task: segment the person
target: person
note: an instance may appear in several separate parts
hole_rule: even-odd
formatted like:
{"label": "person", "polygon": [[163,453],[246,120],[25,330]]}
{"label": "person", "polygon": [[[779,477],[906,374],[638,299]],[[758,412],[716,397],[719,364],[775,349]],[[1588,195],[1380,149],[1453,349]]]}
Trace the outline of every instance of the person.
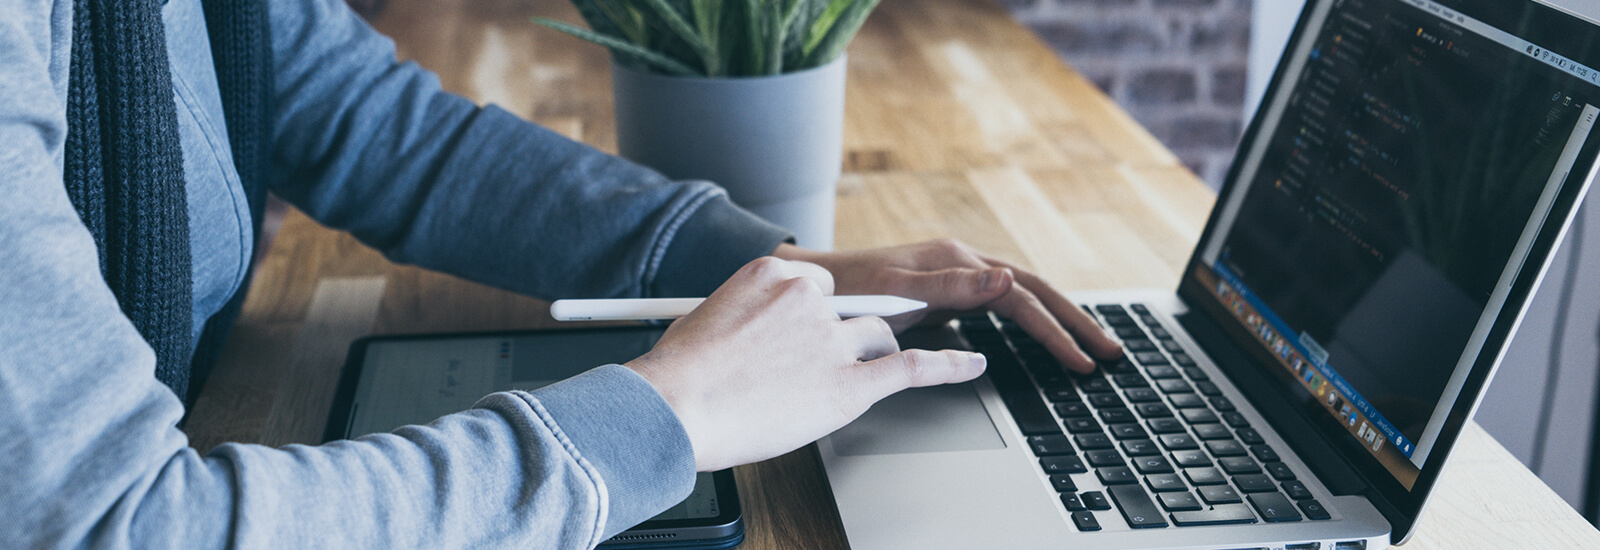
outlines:
{"label": "person", "polygon": [[[1084,371],[1121,351],[1088,316],[1034,275],[950,240],[869,251],[816,252],[786,244],[787,234],[739,209],[710,182],[675,181],[441,90],[437,78],[413,64],[396,62],[394,47],[336,0],[0,0],[0,313],[0,512],[0,539],[6,547],[517,548],[590,547],[685,498],[696,473],[774,457],[828,434],[895,390],[972,379],[984,371],[984,358],[967,352],[898,350],[892,332],[985,306],[1017,320],[1069,368]],[[225,444],[201,456],[178,427],[247,284],[262,192],[268,189],[328,226],[348,231],[393,259],[540,297],[710,296],[703,306],[672,325],[652,351],[624,365],[605,365],[537,391],[489,394],[473,408],[430,423],[320,446]],[[897,294],[929,301],[935,312],[840,321],[823,303],[832,292]]]}

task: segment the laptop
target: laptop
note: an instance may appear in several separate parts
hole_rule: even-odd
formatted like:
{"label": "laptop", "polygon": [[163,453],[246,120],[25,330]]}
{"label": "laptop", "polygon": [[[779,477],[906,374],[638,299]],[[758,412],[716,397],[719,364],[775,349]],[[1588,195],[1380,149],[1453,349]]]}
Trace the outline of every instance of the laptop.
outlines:
{"label": "laptop", "polygon": [[986,313],[905,340],[906,346],[965,347],[988,355],[989,371],[973,383],[905,391],[877,404],[858,420],[818,443],[850,545],[858,550],[890,548],[1189,548],[1370,549],[1402,544],[1411,536],[1465,422],[1471,417],[1596,170],[1600,139],[1592,131],[1600,106],[1600,34],[1595,23],[1531,0],[1309,0],[1258,111],[1242,139],[1223,191],[1176,290],[1082,293],[1072,297],[1124,343],[1128,357],[1087,375],[1068,374],[1014,323]]}

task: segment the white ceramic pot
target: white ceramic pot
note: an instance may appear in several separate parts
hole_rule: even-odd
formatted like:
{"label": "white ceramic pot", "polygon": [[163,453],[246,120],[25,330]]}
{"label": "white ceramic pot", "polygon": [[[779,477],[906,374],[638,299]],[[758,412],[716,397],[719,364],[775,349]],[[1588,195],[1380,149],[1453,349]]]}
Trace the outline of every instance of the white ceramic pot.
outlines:
{"label": "white ceramic pot", "polygon": [[846,59],[844,55],[823,66],[798,72],[766,77],[710,78],[665,76],[612,63],[619,153],[624,157],[657,170],[674,179],[705,179],[725,187],[735,203],[795,233],[799,246],[819,250],[831,250],[833,242],[835,192],[841,172]]}

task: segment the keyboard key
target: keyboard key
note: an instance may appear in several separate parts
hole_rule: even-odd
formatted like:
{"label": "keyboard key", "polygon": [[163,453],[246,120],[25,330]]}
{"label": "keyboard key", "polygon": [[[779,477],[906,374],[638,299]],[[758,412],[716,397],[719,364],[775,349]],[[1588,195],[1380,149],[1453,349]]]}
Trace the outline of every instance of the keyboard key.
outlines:
{"label": "keyboard key", "polygon": [[1121,408],[1126,406],[1125,402],[1117,394],[1110,392],[1089,393],[1086,400],[1097,409]]}
{"label": "keyboard key", "polygon": [[1102,492],[1095,491],[1082,492],[1079,496],[1085,507],[1090,510],[1108,510],[1112,507]]}
{"label": "keyboard key", "polygon": [[1118,328],[1125,327],[1135,327],[1137,324],[1132,317],[1124,313],[1104,315],[1105,323],[1110,326]]}
{"label": "keyboard key", "polygon": [[1130,327],[1117,327],[1114,331],[1118,338],[1125,341],[1130,339],[1141,338],[1145,338],[1146,334],[1144,330],[1136,326],[1132,326]]}
{"label": "keyboard key", "polygon": [[[1180,366],[1191,367],[1191,369],[1188,373],[1193,380],[1199,381],[1208,379],[1204,374],[1199,372],[1198,369],[1192,369],[1196,364],[1195,360],[1186,353],[1178,352],[1172,352],[1173,361]],[[1197,377],[1194,373],[1199,373]]]}
{"label": "keyboard key", "polygon": [[1181,373],[1175,368],[1168,366],[1153,366],[1146,369],[1146,374],[1153,379],[1178,379],[1182,378]]}
{"label": "keyboard key", "polygon": [[1331,519],[1331,514],[1320,503],[1315,500],[1303,500],[1297,503],[1302,512],[1304,512],[1306,517],[1312,520],[1326,520]]}
{"label": "keyboard key", "polygon": [[1163,339],[1160,344],[1163,349],[1170,353],[1179,353],[1184,351],[1182,346],[1176,341],[1172,339]]}
{"label": "keyboard key", "polygon": [[1296,476],[1288,465],[1282,462],[1272,462],[1265,465],[1265,471],[1275,479],[1279,481],[1284,481],[1295,480]]}
{"label": "keyboard key", "polygon": [[1160,395],[1153,389],[1146,387],[1140,388],[1129,388],[1124,391],[1124,396],[1128,402],[1135,403],[1160,402]]}
{"label": "keyboard key", "polygon": [[1150,431],[1157,434],[1168,434],[1183,433],[1186,431],[1182,422],[1174,418],[1155,418],[1147,421]]}
{"label": "keyboard key", "polygon": [[1138,388],[1148,388],[1148,383],[1144,377],[1136,372],[1112,375],[1112,379],[1117,386],[1125,389]]}
{"label": "keyboard key", "polygon": [[1223,396],[1215,396],[1210,398],[1210,401],[1213,409],[1219,412],[1231,412],[1236,410],[1236,408],[1229,399]]}
{"label": "keyboard key", "polygon": [[1113,444],[1111,439],[1103,433],[1088,433],[1074,436],[1074,440],[1079,448],[1084,450],[1099,449],[1107,449],[1112,448]]}
{"label": "keyboard key", "polygon": [[1173,460],[1179,467],[1188,468],[1194,468],[1212,466],[1212,461],[1204,452],[1197,450],[1172,451]]}
{"label": "keyboard key", "polygon": [[1237,430],[1236,433],[1239,439],[1246,445],[1257,445],[1264,444],[1264,440],[1254,428],[1245,427]]}
{"label": "keyboard key", "polygon": [[1086,451],[1083,456],[1091,467],[1097,467],[1123,466],[1126,464],[1119,453],[1112,448],[1107,450],[1100,450]]}
{"label": "keyboard key", "polygon": [[1264,475],[1256,474],[1236,476],[1233,481],[1240,491],[1246,493],[1276,492],[1276,486],[1270,478]]}
{"label": "keyboard key", "polygon": [[1094,310],[1099,312],[1103,315],[1128,315],[1127,311],[1121,304],[1101,304],[1094,306]]}
{"label": "keyboard key", "polygon": [[1200,394],[1211,396],[1221,395],[1222,393],[1215,383],[1208,381],[1196,381],[1195,386]]}
{"label": "keyboard key", "polygon": [[1261,444],[1250,447],[1251,453],[1259,460],[1264,463],[1277,462],[1280,460],[1279,455],[1268,445]]}
{"label": "keyboard key", "polygon": [[1261,470],[1254,460],[1248,457],[1229,457],[1227,458],[1219,458],[1218,462],[1222,469],[1229,474],[1235,476],[1247,474],[1259,474]]}
{"label": "keyboard key", "polygon": [[1195,390],[1187,382],[1181,379],[1163,379],[1156,382],[1157,387],[1164,393],[1170,394],[1191,393]]}
{"label": "keyboard key", "polygon": [[1222,485],[1228,483],[1225,477],[1218,469],[1211,467],[1196,467],[1184,469],[1184,475],[1191,483],[1197,486],[1216,485]]}
{"label": "keyboard key", "polygon": [[1198,425],[1194,427],[1195,435],[1202,440],[1232,439],[1233,433],[1225,427],[1219,424],[1205,424],[1203,425]]}
{"label": "keyboard key", "polygon": [[1155,455],[1160,455],[1160,450],[1154,442],[1149,439],[1139,439],[1137,440],[1122,441],[1121,446],[1125,454],[1130,457],[1135,457]]}
{"label": "keyboard key", "polygon": [[1148,439],[1150,435],[1145,431],[1141,425],[1134,423],[1128,423],[1126,424],[1117,424],[1110,426],[1111,433],[1117,440]]}
{"label": "keyboard key", "polygon": [[1060,498],[1066,508],[1070,511],[1082,511],[1087,509],[1077,494],[1069,492],[1070,493],[1061,493]]}
{"label": "keyboard key", "polygon": [[[1192,381],[1196,382],[1209,380],[1209,376],[1205,374],[1203,370],[1197,367],[1191,366],[1187,366],[1182,369],[1185,375]],[[1188,356],[1181,354],[1174,354],[1176,361],[1176,357],[1182,355],[1185,359]],[[1193,364],[1191,359],[1189,364]],[[1183,362],[1177,361],[1181,364]]]}
{"label": "keyboard key", "polygon": [[1109,493],[1129,525],[1135,529],[1165,527],[1169,525],[1142,487],[1135,485],[1123,485],[1108,488]]}
{"label": "keyboard key", "polygon": [[1054,456],[1040,458],[1039,461],[1042,468],[1047,474],[1068,474],[1083,473],[1087,472],[1087,468],[1077,456]]}
{"label": "keyboard key", "polygon": [[1129,308],[1133,313],[1141,315],[1147,315],[1150,313],[1148,308],[1145,304],[1136,303],[1130,305]]}
{"label": "keyboard key", "polygon": [[1081,398],[1076,389],[1069,387],[1065,388],[1060,388],[1050,389],[1045,391],[1045,396],[1047,400],[1053,403],[1063,404],[1068,403],[1081,403]]}
{"label": "keyboard key", "polygon": [[1213,455],[1218,457],[1241,456],[1246,454],[1246,449],[1236,441],[1231,439],[1207,441],[1205,444],[1207,448]]}
{"label": "keyboard key", "polygon": [[1051,456],[1069,454],[1073,454],[1075,451],[1067,437],[1059,434],[1043,436],[1030,436],[1027,440],[1030,447],[1036,456]]}
{"label": "keyboard key", "polygon": [[1230,486],[1226,485],[1200,487],[1200,494],[1207,504],[1217,504],[1238,503],[1242,502],[1239,493]]}
{"label": "keyboard key", "polygon": [[1159,320],[1152,315],[1146,314],[1138,314],[1137,316],[1140,321],[1147,326],[1152,327],[1159,327],[1160,325]]}
{"label": "keyboard key", "polygon": [[1277,492],[1271,493],[1249,495],[1250,502],[1267,522],[1285,522],[1300,521],[1302,517],[1290,501]]}
{"label": "keyboard key", "polygon": [[1114,389],[1112,385],[1103,375],[1095,374],[1090,374],[1083,378],[1076,379],[1079,387],[1084,393],[1091,393],[1112,392]]}
{"label": "keyboard key", "polygon": [[1194,424],[1207,424],[1220,422],[1217,416],[1208,409],[1181,409],[1180,414],[1187,423]]}
{"label": "keyboard key", "polygon": [[1159,349],[1153,341],[1141,338],[1123,340],[1123,345],[1126,350],[1130,352],[1142,352],[1155,351]]}
{"label": "keyboard key", "polygon": [[1234,428],[1245,428],[1250,427],[1248,419],[1241,413],[1235,411],[1222,413],[1222,418],[1225,423]]}
{"label": "keyboard key", "polygon": [[1169,365],[1167,358],[1162,353],[1154,351],[1141,352],[1133,353],[1134,360],[1139,364],[1147,367],[1154,366]]}
{"label": "keyboard key", "polygon": [[1131,360],[1124,356],[1114,361],[1100,362],[1099,365],[1104,372],[1111,374],[1127,374],[1131,373],[1136,374],[1139,372]]}
{"label": "keyboard key", "polygon": [[1071,401],[1073,402],[1056,403],[1055,409],[1059,415],[1064,418],[1085,417],[1092,415],[1091,409],[1087,405],[1081,401]]}
{"label": "keyboard key", "polygon": [[1077,434],[1101,432],[1102,428],[1097,420],[1092,417],[1077,417],[1064,419],[1063,421],[1069,433]]}
{"label": "keyboard key", "polygon": [[1181,409],[1205,408],[1206,404],[1203,398],[1193,393],[1171,394],[1168,399],[1173,407]]}
{"label": "keyboard key", "polygon": [[1161,501],[1164,508],[1169,511],[1189,511],[1201,509],[1201,504],[1191,492],[1187,491],[1177,492],[1161,493],[1157,495]]}
{"label": "keyboard key", "polygon": [[1133,460],[1134,466],[1141,474],[1158,474],[1171,473],[1174,471],[1172,466],[1165,457],[1158,455],[1154,456],[1139,457]]}
{"label": "keyboard key", "polygon": [[1050,481],[1054,489],[1060,493],[1072,493],[1077,491],[1077,487],[1070,475],[1065,474],[1050,475]]}
{"label": "keyboard key", "polygon": [[1076,528],[1080,531],[1099,531],[1101,527],[1091,511],[1084,510],[1071,513],[1072,520]]}
{"label": "keyboard key", "polygon": [[1215,506],[1208,510],[1176,512],[1172,513],[1172,519],[1178,526],[1196,526],[1255,523],[1257,519],[1248,506],[1241,504],[1224,504]]}
{"label": "keyboard key", "polygon": [[1141,403],[1135,406],[1139,414],[1143,418],[1151,418],[1172,417],[1172,412],[1166,405],[1159,402],[1154,402],[1150,403]]}
{"label": "keyboard key", "polygon": [[1313,494],[1309,490],[1301,481],[1286,481],[1282,483],[1282,487],[1289,497],[1296,500],[1303,500],[1313,498]]}
{"label": "keyboard key", "polygon": [[1157,493],[1175,491],[1186,491],[1187,487],[1180,476],[1170,473],[1164,474],[1156,474],[1150,475],[1145,478],[1147,484],[1151,490]]}
{"label": "keyboard key", "polygon": [[1113,466],[1115,467],[1100,468],[1096,470],[1096,474],[1101,483],[1107,486],[1136,483],[1137,479],[1133,473],[1129,468],[1122,466]]}
{"label": "keyboard key", "polygon": [[1161,435],[1160,439],[1164,447],[1169,450],[1183,450],[1198,449],[1198,445],[1192,437],[1186,433],[1179,433],[1177,434],[1171,434]]}
{"label": "keyboard key", "polygon": [[1132,411],[1124,407],[1116,407],[1114,408],[1104,408],[1098,411],[1100,418],[1107,424],[1121,424],[1125,423],[1136,422],[1137,419]]}

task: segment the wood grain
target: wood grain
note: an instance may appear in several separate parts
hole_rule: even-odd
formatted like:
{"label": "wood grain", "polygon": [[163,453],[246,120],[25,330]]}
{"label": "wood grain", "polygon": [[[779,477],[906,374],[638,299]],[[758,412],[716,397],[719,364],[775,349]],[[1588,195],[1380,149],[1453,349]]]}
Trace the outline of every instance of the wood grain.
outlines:
{"label": "wood grain", "polygon": [[[996,5],[986,0],[884,0],[849,50],[844,175],[839,184],[837,248],[858,250],[952,236],[1037,272],[1063,288],[1174,287],[1215,198],[1173,155]],[[202,451],[225,441],[281,443],[314,441],[323,423],[343,345],[366,331],[385,333],[534,328],[550,325],[546,303],[443,275],[390,263],[349,236],[325,228],[292,211],[260,267],[243,314],[186,427],[193,445]],[[491,103],[601,149],[615,151],[608,58],[604,50],[527,22],[534,15],[579,21],[569,4],[561,0],[389,0],[374,26],[395,38],[401,56],[438,72],[445,87],[481,103]],[[1600,548],[1600,535],[1477,426],[1471,424],[1412,545],[1417,548]],[[846,548],[837,513],[812,446],[781,457],[736,469],[749,525],[745,549]],[[327,289],[353,284],[366,294],[339,296]]]}

